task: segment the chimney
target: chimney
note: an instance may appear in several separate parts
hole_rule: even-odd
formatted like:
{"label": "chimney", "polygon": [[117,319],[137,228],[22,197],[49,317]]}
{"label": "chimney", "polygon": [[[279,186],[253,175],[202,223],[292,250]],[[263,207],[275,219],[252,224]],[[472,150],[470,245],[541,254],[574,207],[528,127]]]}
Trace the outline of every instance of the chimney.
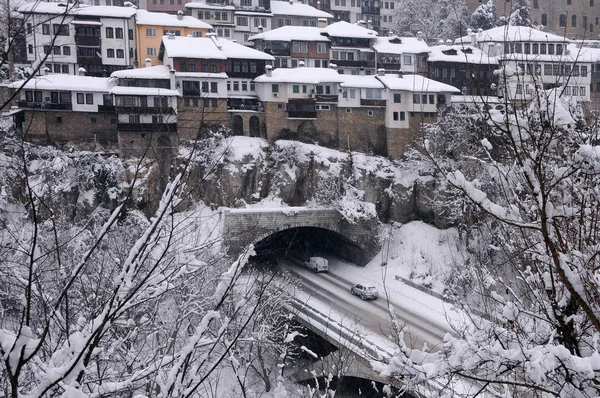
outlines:
{"label": "chimney", "polygon": [[403,78],[403,73],[400,69],[397,73],[398,78]]}
{"label": "chimney", "polygon": [[[211,39],[211,40],[217,48],[217,49],[221,50],[223,48],[220,46],[218,42],[216,33],[212,32],[210,32],[206,34],[206,37]],[[234,42],[235,42],[235,40],[231,40]]]}
{"label": "chimney", "polygon": [[359,20],[358,22],[357,20],[357,25],[362,27],[366,27],[366,22],[363,20]]}
{"label": "chimney", "polygon": [[380,76],[385,76],[385,70],[384,68],[380,68],[378,69],[377,70],[377,75]]}
{"label": "chimney", "polygon": [[273,67],[270,65],[266,65],[265,68],[265,73],[267,77],[272,77],[272,71]]}
{"label": "chimney", "polygon": [[470,36],[471,46],[476,47],[477,45],[477,37],[475,32],[471,32]]}
{"label": "chimney", "polygon": [[145,61],[145,67],[147,67],[147,68],[152,66],[152,60],[150,58],[146,58]]}
{"label": "chimney", "polygon": [[176,88],[176,83],[175,76],[176,70],[172,68],[171,68],[169,72],[170,72],[170,88],[171,90],[175,90]]}
{"label": "chimney", "polygon": [[173,33],[169,33],[167,37],[168,37],[169,40],[174,40],[175,38],[174,34]]}
{"label": "chimney", "polygon": [[424,33],[422,31],[418,31],[417,33],[417,37],[419,41],[423,41],[425,37]]}
{"label": "chimney", "polygon": [[179,20],[183,20],[184,13],[182,13],[184,12],[180,10],[178,11],[177,12],[177,19]]}
{"label": "chimney", "polygon": [[367,29],[372,29],[372,20],[368,20],[367,23]]}
{"label": "chimney", "polygon": [[327,19],[325,18],[318,18],[318,20],[317,27],[321,29],[326,27],[327,25]]}
{"label": "chimney", "polygon": [[81,66],[78,70],[79,77],[80,76],[85,76],[86,74],[86,69],[82,67]]}
{"label": "chimney", "polygon": [[298,66],[301,67],[305,67],[305,62],[302,60],[298,62]]}
{"label": "chimney", "polygon": [[45,75],[46,75],[50,74],[51,70],[50,68],[46,66],[46,67],[43,68],[43,71]]}
{"label": "chimney", "polygon": [[259,26],[258,27],[258,31],[261,33],[263,33],[264,29],[265,28],[261,25]]}
{"label": "chimney", "polygon": [[320,0],[318,0],[316,4],[316,9],[319,10],[321,9],[321,4]]}
{"label": "chimney", "polygon": [[477,32],[478,32],[478,36],[481,37],[483,36],[483,29],[481,28],[479,28]]}
{"label": "chimney", "polygon": [[336,70],[334,69],[337,69],[337,64],[333,63],[330,62],[328,66],[328,68]]}

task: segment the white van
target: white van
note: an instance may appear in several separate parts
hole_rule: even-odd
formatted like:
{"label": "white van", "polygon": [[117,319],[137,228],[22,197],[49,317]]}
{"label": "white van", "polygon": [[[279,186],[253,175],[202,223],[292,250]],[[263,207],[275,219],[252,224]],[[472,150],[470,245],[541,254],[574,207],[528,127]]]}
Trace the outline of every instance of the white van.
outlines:
{"label": "white van", "polygon": [[327,272],[328,270],[328,260],[321,257],[310,257],[309,260],[304,262],[304,265],[308,268],[315,271],[316,272]]}

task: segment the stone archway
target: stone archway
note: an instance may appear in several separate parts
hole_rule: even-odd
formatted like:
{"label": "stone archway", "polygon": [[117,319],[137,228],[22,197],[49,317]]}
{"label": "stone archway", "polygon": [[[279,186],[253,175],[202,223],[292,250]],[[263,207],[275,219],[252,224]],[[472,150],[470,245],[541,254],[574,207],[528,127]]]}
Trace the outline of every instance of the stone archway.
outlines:
{"label": "stone archway", "polygon": [[310,142],[319,141],[319,133],[315,125],[312,121],[303,121],[298,127],[297,131],[298,139],[303,142]]}
{"label": "stone archway", "polygon": [[233,134],[236,135],[244,135],[244,124],[243,119],[240,115],[235,115],[233,118]]}
{"label": "stone archway", "polygon": [[249,120],[249,133],[250,137],[259,137],[261,136],[260,129],[260,122],[258,117],[256,116],[251,116]]}

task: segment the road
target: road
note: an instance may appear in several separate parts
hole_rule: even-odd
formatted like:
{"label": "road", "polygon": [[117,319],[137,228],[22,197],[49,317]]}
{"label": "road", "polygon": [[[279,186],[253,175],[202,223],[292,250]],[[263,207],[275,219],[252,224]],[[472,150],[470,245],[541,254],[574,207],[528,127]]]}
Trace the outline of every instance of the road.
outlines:
{"label": "road", "polygon": [[327,273],[317,273],[284,260],[280,265],[281,269],[297,276],[300,280],[302,292],[306,293],[305,299],[307,304],[320,309],[327,308],[344,322],[350,328],[366,328],[373,333],[391,340],[396,340],[391,320],[390,312],[394,313],[401,325],[406,325],[405,341],[409,347],[421,349],[425,342],[430,349],[435,350],[435,347],[441,343],[444,335],[449,331],[446,327],[437,324],[416,313],[402,303],[387,301],[380,290],[380,298],[376,300],[364,301],[358,297],[350,294],[350,287],[352,283],[339,274],[331,271]]}

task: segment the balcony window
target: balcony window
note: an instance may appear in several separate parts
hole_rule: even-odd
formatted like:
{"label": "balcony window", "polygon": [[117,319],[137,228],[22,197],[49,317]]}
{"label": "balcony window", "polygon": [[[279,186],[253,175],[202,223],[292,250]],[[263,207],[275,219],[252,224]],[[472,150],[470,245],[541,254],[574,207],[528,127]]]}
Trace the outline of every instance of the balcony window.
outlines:
{"label": "balcony window", "polygon": [[293,51],[296,52],[307,53],[308,51],[308,43],[306,42],[294,42],[293,45]]}
{"label": "balcony window", "polygon": [[85,95],[85,100],[87,105],[91,105],[94,104],[94,100],[93,95],[92,93],[88,93],[86,94]]}
{"label": "balcony window", "polygon": [[237,25],[240,26],[248,26],[248,17],[237,17]]}
{"label": "balcony window", "polygon": [[71,102],[71,93],[69,92],[60,92],[59,96],[60,98],[60,103],[66,104],[70,104]]}
{"label": "balcony window", "polygon": [[381,89],[379,89],[367,88],[365,93],[366,95],[366,99],[381,99],[382,97],[382,93]]}
{"label": "balcony window", "polygon": [[213,93],[218,93],[218,86],[217,82],[211,82],[210,85],[210,92]]}
{"label": "balcony window", "polygon": [[62,49],[63,51],[63,55],[68,56],[72,55],[71,54],[71,48],[68,46],[63,46]]}
{"label": "balcony window", "polygon": [[419,94],[413,94],[413,104],[420,104],[420,100],[421,98]]}

